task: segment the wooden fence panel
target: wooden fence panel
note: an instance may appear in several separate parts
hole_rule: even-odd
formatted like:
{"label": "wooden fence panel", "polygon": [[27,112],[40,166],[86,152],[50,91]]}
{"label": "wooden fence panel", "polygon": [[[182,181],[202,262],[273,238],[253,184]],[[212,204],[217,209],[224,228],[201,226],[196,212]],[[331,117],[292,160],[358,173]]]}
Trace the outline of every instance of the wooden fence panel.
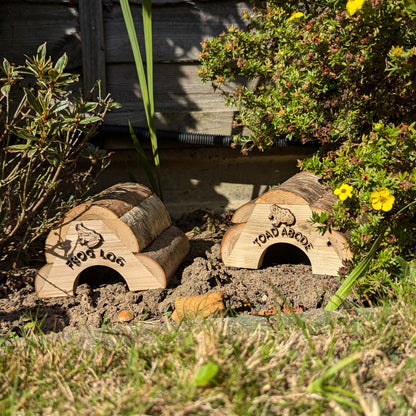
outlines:
{"label": "wooden fence panel", "polygon": [[2,38],[0,44],[0,56],[2,60],[5,56],[11,62],[18,64],[24,63],[24,55],[33,56],[40,44],[47,42],[48,54],[56,59],[66,52],[69,58],[68,69],[74,72],[80,72],[82,68],[82,52],[77,5],[62,0],[48,1],[34,1],[14,0],[0,2],[0,31]]}
{"label": "wooden fence panel", "polygon": [[[163,62],[192,61],[197,60],[201,48],[200,44],[204,39],[217,36],[229,26],[233,25],[239,27],[245,26],[241,18],[243,10],[248,10],[247,2],[225,1],[203,1],[187,2],[183,1],[173,4],[153,5],[152,10],[152,19],[154,54],[154,62]],[[133,62],[133,58],[125,29],[121,8],[115,5],[105,15],[105,36],[107,63]],[[132,6],[132,13],[140,45],[144,46],[142,23],[141,8]]]}
{"label": "wooden fence panel", "polygon": [[[219,128],[223,134],[231,134],[232,122],[233,115],[235,110],[224,105],[224,101],[220,94],[213,94],[210,85],[203,85],[197,76],[198,64],[159,64],[154,65],[154,74],[155,82],[154,89],[155,105],[157,121],[157,128],[168,130],[219,134]],[[123,107],[116,112],[109,113],[106,118],[108,124],[117,125],[126,125],[129,119],[134,126],[146,126],[145,113],[140,109],[141,101],[141,95],[134,64],[115,64],[107,66],[108,90],[112,92],[114,99],[123,103]]]}
{"label": "wooden fence panel", "polygon": [[[81,85],[88,90],[96,80],[101,79],[104,92],[108,92],[122,105],[121,109],[109,114],[105,121],[106,124],[125,126],[129,120],[138,127],[147,127],[132,54],[119,3],[115,0],[15,0],[0,3],[0,28],[2,35],[0,46],[0,56],[19,64],[24,62],[24,54],[33,55],[40,44],[46,41],[49,55],[55,60],[66,51],[69,59],[68,69],[81,75]],[[249,9],[249,1],[211,0],[180,1],[176,0],[153,0],[152,5],[153,44],[155,67],[154,79],[155,87],[155,107],[159,129],[218,134],[231,134],[234,109],[225,107],[221,94],[213,92],[211,86],[202,84],[198,76],[198,57],[203,39],[218,35],[230,25],[241,27],[245,24],[241,18],[242,12]],[[140,0],[131,0],[132,10],[140,45],[144,46]]]}

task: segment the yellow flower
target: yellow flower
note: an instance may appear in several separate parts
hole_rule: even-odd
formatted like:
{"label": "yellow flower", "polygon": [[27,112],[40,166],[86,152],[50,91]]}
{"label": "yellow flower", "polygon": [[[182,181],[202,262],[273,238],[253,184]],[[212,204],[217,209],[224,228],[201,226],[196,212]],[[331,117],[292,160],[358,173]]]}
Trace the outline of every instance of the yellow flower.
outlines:
{"label": "yellow flower", "polygon": [[352,193],[353,187],[347,184],[342,184],[339,188],[335,189],[334,194],[338,196],[341,201],[343,201],[350,197],[352,197]]}
{"label": "yellow flower", "polygon": [[402,47],[398,46],[394,47],[392,47],[391,51],[390,49],[391,54],[393,54],[395,56],[401,56],[403,52],[403,51]]}
{"label": "yellow flower", "polygon": [[294,12],[290,15],[292,16],[286,21],[288,22],[293,21],[293,20],[301,18],[303,15],[304,17],[304,13],[300,12]]}
{"label": "yellow flower", "polygon": [[359,10],[362,8],[365,1],[366,0],[348,0],[346,7],[349,14],[352,16]]}
{"label": "yellow flower", "polygon": [[372,207],[376,210],[390,211],[392,209],[395,198],[394,196],[390,194],[390,191],[386,188],[381,188],[380,190],[372,192],[371,197],[371,201]]}

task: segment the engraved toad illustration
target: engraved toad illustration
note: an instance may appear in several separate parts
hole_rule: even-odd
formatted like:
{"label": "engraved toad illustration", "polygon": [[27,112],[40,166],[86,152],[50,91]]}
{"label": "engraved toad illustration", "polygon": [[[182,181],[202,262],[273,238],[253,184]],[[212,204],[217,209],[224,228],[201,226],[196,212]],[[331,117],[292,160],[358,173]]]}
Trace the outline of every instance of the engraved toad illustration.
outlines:
{"label": "engraved toad illustration", "polygon": [[296,220],[295,216],[293,214],[289,209],[283,208],[277,205],[278,204],[273,204],[270,208],[270,213],[268,219],[273,222],[272,225],[278,228],[282,224],[289,226],[291,226],[295,224]]}

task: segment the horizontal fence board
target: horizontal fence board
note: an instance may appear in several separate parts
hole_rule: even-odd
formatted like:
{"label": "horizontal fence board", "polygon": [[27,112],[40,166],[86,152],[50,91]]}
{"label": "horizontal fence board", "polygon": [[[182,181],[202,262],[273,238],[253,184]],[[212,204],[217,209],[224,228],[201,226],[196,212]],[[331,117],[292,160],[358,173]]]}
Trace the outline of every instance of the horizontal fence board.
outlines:
{"label": "horizontal fence board", "polygon": [[[249,9],[248,2],[224,1],[206,2],[184,2],[156,7],[152,7],[153,44],[154,61],[197,60],[201,47],[200,43],[207,38],[217,36],[229,26],[245,27],[244,23],[241,18],[242,12]],[[121,62],[132,62],[133,58],[120,6],[114,6],[111,11],[104,14],[106,53],[108,63]],[[132,13],[140,46],[144,48],[141,8],[132,6]],[[143,59],[146,54],[142,51]]]}
{"label": "horizontal fence board", "polygon": [[[225,106],[223,98],[219,92],[214,93],[210,84],[203,84],[197,74],[199,66],[198,64],[177,64],[155,64],[154,69],[154,87],[155,109],[158,121],[158,128],[170,130],[196,132],[215,134],[231,134],[233,116],[236,108]],[[118,124],[125,125],[129,119],[136,126],[143,127],[147,126],[139,85],[134,64],[120,64],[118,65],[107,65],[107,90],[115,100],[122,104],[122,108],[108,114],[105,119],[106,124]],[[228,88],[231,90],[235,84],[231,84]]]}
{"label": "horizontal fence board", "polygon": [[[199,111],[170,111],[160,112],[156,111],[155,115],[156,119],[156,128],[169,131],[197,133],[210,134],[228,135],[232,134],[232,120],[235,112],[231,110],[219,111],[209,110]],[[139,105],[125,104],[122,109],[106,114],[106,125],[128,126],[129,120],[133,126],[142,127],[147,127],[145,114]]]}
{"label": "horizontal fence board", "polygon": [[[224,101],[219,92],[214,93],[210,84],[202,84],[198,74],[199,64],[155,64],[154,69],[154,92],[155,102],[164,109],[169,108],[177,109],[179,105],[182,109],[187,109],[194,111],[206,106],[218,108],[219,105],[223,106]],[[141,96],[139,84],[135,66],[132,64],[121,64],[119,65],[107,65],[107,84],[108,90],[114,99],[125,103],[137,101]]]}
{"label": "horizontal fence board", "polygon": [[0,2],[0,29],[2,36],[0,44],[0,54],[1,58],[5,57],[11,62],[18,64],[24,63],[25,55],[31,56],[35,54],[38,46],[47,41],[47,53],[56,61],[65,51],[69,57],[68,69],[80,73],[82,66],[82,52],[79,28],[78,10],[72,4],[61,2],[28,3],[23,1],[16,0],[12,2]]}

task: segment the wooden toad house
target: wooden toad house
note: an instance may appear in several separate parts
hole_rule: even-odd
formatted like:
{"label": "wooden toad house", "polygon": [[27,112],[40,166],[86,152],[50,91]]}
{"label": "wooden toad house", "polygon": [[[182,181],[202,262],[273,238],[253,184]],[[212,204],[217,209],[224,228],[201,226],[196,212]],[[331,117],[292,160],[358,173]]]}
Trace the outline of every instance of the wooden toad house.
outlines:
{"label": "wooden toad house", "polygon": [[328,210],[333,204],[335,197],[331,191],[326,191],[321,185],[317,176],[307,172],[302,172],[293,176],[276,188],[268,192],[240,207],[233,215],[232,222],[236,224],[227,231],[223,238],[221,248],[222,260],[226,266],[243,268],[256,269],[262,265],[266,251],[273,245],[291,245],[303,251],[309,260],[314,274],[329,275],[336,275],[343,264],[343,260],[351,257],[347,242],[343,234],[337,231],[327,232],[323,235],[319,233],[314,225],[309,222],[313,211],[320,212]]}
{"label": "wooden toad house", "polygon": [[[145,186],[134,183],[124,183],[115,185],[99,193],[88,202],[75,207],[66,214],[58,227],[50,232],[45,243],[45,255],[47,264],[39,270],[35,279],[35,289],[40,298],[73,295],[80,274],[89,267],[103,266],[114,270],[120,274],[131,291],[158,288],[164,288],[189,250],[189,241],[183,232],[171,224],[171,218],[162,201]],[[96,280],[100,279],[99,272]]]}

